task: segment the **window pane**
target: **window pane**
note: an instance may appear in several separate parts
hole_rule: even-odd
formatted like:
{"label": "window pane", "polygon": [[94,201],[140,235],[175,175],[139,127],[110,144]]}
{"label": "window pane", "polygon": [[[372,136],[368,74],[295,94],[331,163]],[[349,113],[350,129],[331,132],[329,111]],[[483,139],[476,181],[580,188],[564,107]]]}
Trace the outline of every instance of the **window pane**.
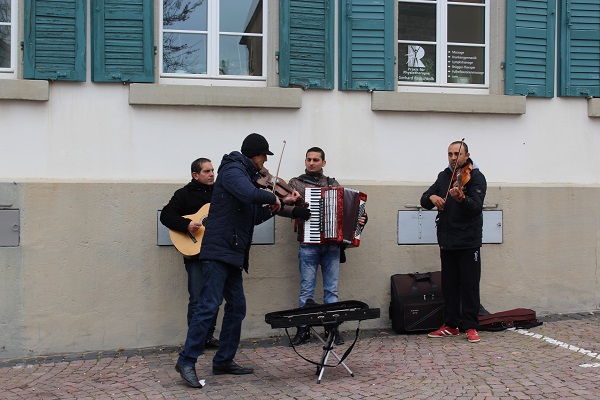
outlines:
{"label": "window pane", "polygon": [[470,43],[483,44],[485,39],[485,27],[484,8],[475,6],[455,6],[448,6],[448,41],[458,43]]}
{"label": "window pane", "polygon": [[400,2],[398,5],[398,40],[403,40],[436,41],[436,4],[428,4],[408,3]]}
{"label": "window pane", "polygon": [[221,0],[220,5],[220,32],[226,32],[249,33],[262,33],[262,0]]}
{"label": "window pane", "polygon": [[183,1],[181,0],[163,0],[163,28],[166,29],[189,30],[194,30],[207,31],[207,8],[208,0]]}
{"label": "window pane", "polygon": [[471,3],[484,4],[485,2],[485,0],[448,0],[448,2],[454,2],[467,3]]}
{"label": "window pane", "polygon": [[0,0],[0,22],[11,22],[11,13],[10,0]]}
{"label": "window pane", "polygon": [[11,37],[10,26],[0,26],[0,68],[10,68],[11,64]]}
{"label": "window pane", "polygon": [[398,46],[398,53],[400,62],[398,67],[399,72],[398,81],[436,82],[436,46],[419,44],[409,45],[400,43]]}
{"label": "window pane", "polygon": [[163,39],[163,72],[170,73],[207,74],[207,43],[205,34],[191,34],[165,33]]}
{"label": "window pane", "polygon": [[484,48],[480,47],[454,46],[448,46],[448,83],[480,84],[485,84],[485,69]]}
{"label": "window pane", "polygon": [[219,67],[219,75],[225,75],[262,76],[262,37],[238,36],[221,35],[219,41],[219,52],[220,56]]}

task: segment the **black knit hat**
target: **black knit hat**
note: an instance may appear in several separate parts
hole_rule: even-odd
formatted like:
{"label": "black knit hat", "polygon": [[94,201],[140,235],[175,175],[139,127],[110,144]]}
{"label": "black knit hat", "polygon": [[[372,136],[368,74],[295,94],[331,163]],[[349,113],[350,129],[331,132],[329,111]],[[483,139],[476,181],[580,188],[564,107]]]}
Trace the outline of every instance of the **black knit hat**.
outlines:
{"label": "black knit hat", "polygon": [[269,145],[266,139],[261,135],[256,133],[252,133],[244,139],[241,148],[241,153],[245,155],[246,157],[251,158],[257,155],[263,154],[272,155],[274,154],[269,150]]}

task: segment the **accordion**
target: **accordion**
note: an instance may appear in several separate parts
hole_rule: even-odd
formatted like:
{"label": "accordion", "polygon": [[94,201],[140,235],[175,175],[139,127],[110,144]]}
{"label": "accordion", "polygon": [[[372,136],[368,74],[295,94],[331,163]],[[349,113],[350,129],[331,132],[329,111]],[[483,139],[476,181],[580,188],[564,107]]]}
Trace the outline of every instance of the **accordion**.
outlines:
{"label": "accordion", "polygon": [[311,244],[342,243],[348,246],[359,247],[360,239],[362,228],[358,223],[358,219],[365,214],[365,205],[367,197],[365,193],[352,189],[340,187],[307,187],[305,191],[305,200],[311,212],[311,217],[304,224],[304,234],[303,243]]}

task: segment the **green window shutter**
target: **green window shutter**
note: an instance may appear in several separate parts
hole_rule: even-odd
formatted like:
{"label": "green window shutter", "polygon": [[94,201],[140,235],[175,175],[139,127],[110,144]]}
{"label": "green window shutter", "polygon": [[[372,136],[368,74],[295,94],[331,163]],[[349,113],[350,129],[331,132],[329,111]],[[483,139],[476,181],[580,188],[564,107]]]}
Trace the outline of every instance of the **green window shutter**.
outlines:
{"label": "green window shutter", "polygon": [[559,69],[559,96],[600,97],[600,0],[561,0],[559,35],[560,46]]}
{"label": "green window shutter", "polygon": [[154,82],[154,0],[92,0],[91,24],[92,28],[92,81],[99,82]]}
{"label": "green window shutter", "polygon": [[340,0],[340,19],[339,68],[340,90],[394,90],[394,32],[395,0]]}
{"label": "green window shutter", "polygon": [[333,89],[334,37],[334,10],[332,6],[336,0],[280,0],[280,34],[279,65],[280,87],[298,86],[306,88]]}
{"label": "green window shutter", "polygon": [[520,95],[540,97],[554,97],[555,19],[556,9],[555,0],[507,0],[506,59],[505,65],[506,73],[505,94],[510,95]]}
{"label": "green window shutter", "polygon": [[86,0],[61,0],[57,1],[41,0],[25,0],[24,35],[23,77],[27,79],[59,80],[70,81],[86,81]]}

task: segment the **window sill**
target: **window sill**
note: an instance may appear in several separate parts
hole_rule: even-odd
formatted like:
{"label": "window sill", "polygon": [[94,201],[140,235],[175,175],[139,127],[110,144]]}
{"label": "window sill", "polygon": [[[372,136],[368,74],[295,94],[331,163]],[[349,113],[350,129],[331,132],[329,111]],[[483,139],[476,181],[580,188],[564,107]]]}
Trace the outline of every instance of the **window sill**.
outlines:
{"label": "window sill", "polygon": [[600,118],[600,98],[591,98],[587,100],[588,104],[588,116],[591,117]]}
{"label": "window sill", "polygon": [[375,91],[372,93],[371,110],[376,111],[426,112],[459,113],[494,114],[511,114],[518,115],[525,114],[526,110],[526,96],[479,95],[471,94],[407,93]]}
{"label": "window sill", "polygon": [[49,82],[45,80],[32,80],[10,79],[0,79],[0,100],[14,100],[37,101],[49,101]]}
{"label": "window sill", "polygon": [[189,106],[230,107],[275,108],[286,108],[299,109],[302,105],[302,90],[297,88],[262,87],[226,87],[158,84],[134,84],[130,84],[129,95],[129,105],[158,105]]}

